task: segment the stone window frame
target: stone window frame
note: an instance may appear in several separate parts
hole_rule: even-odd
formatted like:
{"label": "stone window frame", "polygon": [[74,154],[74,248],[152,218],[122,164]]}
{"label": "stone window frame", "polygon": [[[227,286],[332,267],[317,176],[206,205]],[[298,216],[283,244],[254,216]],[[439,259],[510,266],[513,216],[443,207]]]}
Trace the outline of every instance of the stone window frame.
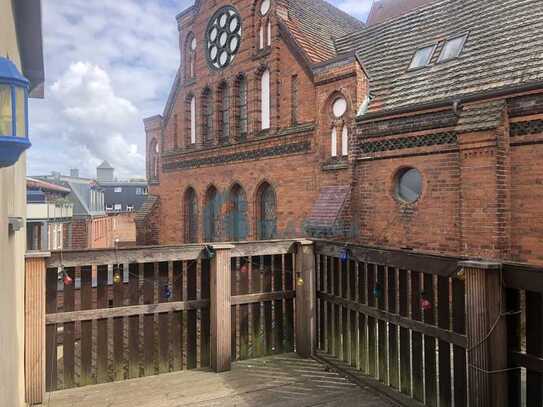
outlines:
{"label": "stone window frame", "polygon": [[148,155],[149,159],[148,166],[148,177],[150,181],[155,183],[158,182],[160,172],[159,168],[160,156],[159,158],[160,152],[159,143],[157,138],[153,137],[149,142]]}
{"label": "stone window frame", "polygon": [[[221,211],[222,205],[220,201],[220,195],[219,191],[214,184],[210,184],[205,190],[204,203],[204,207],[202,212],[203,236],[204,242],[213,242],[220,241],[221,235]],[[213,215],[213,220],[208,218]],[[211,201],[215,200],[215,202]]]}
{"label": "stone window frame", "polygon": [[[199,218],[198,195],[195,188],[190,185],[185,189],[183,196],[183,217],[184,239],[185,243],[197,243],[198,239],[198,223]],[[189,196],[192,192],[194,201],[190,202],[193,207],[191,208],[189,207]],[[195,209],[194,213],[191,212]]]}
{"label": "stone window frame", "polygon": [[227,81],[221,81],[217,87],[216,96],[216,109],[217,121],[216,119],[217,127],[217,139],[219,144],[229,144],[231,137],[231,108],[230,91],[231,87]]}
{"label": "stone window frame", "polygon": [[[225,218],[226,234],[229,241],[243,241],[248,239],[249,235],[249,202],[247,198],[247,194],[245,189],[239,181],[234,181],[228,190],[227,200],[226,198]],[[242,229],[245,222],[245,230],[240,229],[236,235],[235,220],[236,201],[239,205],[239,201],[234,200],[239,197],[241,197],[241,202],[244,202],[244,208],[241,208],[240,214],[241,216],[240,221],[241,223],[236,225]]]}
{"label": "stone window frame", "polygon": [[[325,106],[325,111],[329,121],[330,136],[327,139],[329,144],[329,148],[326,155],[334,159],[344,160],[348,158],[350,145],[351,128],[350,124],[352,121],[352,102],[343,90],[336,90],[331,93]],[[342,97],[346,102],[346,111],[340,118],[336,117],[333,111],[333,107],[336,101]]]}
{"label": "stone window frame", "polygon": [[187,34],[185,42],[184,50],[185,68],[185,80],[193,80],[196,76],[196,66],[197,46],[194,48],[192,47],[193,41],[196,41],[196,37],[192,31]]}
{"label": "stone window frame", "polygon": [[215,112],[214,105],[213,92],[211,87],[207,86],[202,89],[200,104],[201,106],[201,124],[200,122],[202,143],[204,145],[210,145],[214,144],[214,110]]}
{"label": "stone window frame", "polygon": [[[406,164],[398,167],[393,171],[392,176],[390,191],[392,197],[397,203],[403,207],[414,207],[418,205],[422,200],[424,196],[426,188],[426,181],[424,173],[417,166],[413,165]],[[416,199],[412,201],[406,200],[400,196],[399,191],[399,185],[400,177],[406,173],[411,170],[414,170],[418,172],[420,176],[421,180],[421,189],[420,193]]]}
{"label": "stone window frame", "polygon": [[[274,239],[277,235],[277,228],[278,198],[277,189],[274,184],[267,180],[262,180],[258,185],[255,191],[254,206],[255,231],[255,235],[257,240],[269,239]],[[262,227],[264,214],[263,202],[262,198],[264,193],[267,189],[271,189],[273,193],[274,199],[274,211],[275,231],[271,236],[263,235],[264,232]]]}
{"label": "stone window frame", "polygon": [[[243,142],[247,140],[249,132],[249,81],[247,75],[241,73],[237,75],[234,84],[234,134],[238,142]],[[244,115],[242,109],[240,85],[243,81],[244,85],[245,91],[245,100]],[[243,127],[245,131],[242,132]]]}
{"label": "stone window frame", "polygon": [[196,146],[197,142],[197,106],[196,97],[191,91],[185,98],[185,124],[184,128],[185,136],[185,144],[187,148],[191,147]]}
{"label": "stone window frame", "polygon": [[[272,70],[268,65],[262,65],[256,70],[255,83],[256,92],[255,96],[257,109],[255,117],[255,126],[258,134],[266,134],[270,132],[273,124],[272,120]],[[269,76],[268,89],[269,93],[268,116],[268,127],[264,127],[264,117],[263,90],[262,86],[263,82],[263,76],[267,71]]]}

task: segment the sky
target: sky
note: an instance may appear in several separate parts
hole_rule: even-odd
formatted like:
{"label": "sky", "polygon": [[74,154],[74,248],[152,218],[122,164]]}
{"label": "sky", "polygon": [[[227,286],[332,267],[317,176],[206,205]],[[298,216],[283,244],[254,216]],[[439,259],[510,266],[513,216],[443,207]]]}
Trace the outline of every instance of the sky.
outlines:
{"label": "sky", "polygon": [[[31,148],[28,154],[28,175],[44,175],[56,170],[68,175],[70,168],[78,168],[81,176],[96,177],[95,168],[105,159],[116,169],[116,177],[123,179],[143,177],[145,173],[145,134],[142,122],[143,118],[162,113],[179,63],[179,48],[175,15],[192,4],[192,0],[43,0],[43,23],[46,79],[44,100],[32,99],[30,103]],[[335,5],[365,22],[373,0],[329,0]]]}

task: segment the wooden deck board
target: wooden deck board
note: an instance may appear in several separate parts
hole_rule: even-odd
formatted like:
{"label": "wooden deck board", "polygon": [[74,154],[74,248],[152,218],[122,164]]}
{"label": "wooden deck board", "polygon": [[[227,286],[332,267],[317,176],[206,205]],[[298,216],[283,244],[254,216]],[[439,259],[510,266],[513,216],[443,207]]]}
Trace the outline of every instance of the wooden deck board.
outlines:
{"label": "wooden deck board", "polygon": [[300,358],[293,354],[288,354],[238,362],[233,365],[232,371],[222,374],[215,374],[208,370],[181,371],[176,373],[73,389],[47,394],[45,405],[49,407],[109,407],[180,407],[184,406],[197,407],[249,407],[253,406],[286,407],[389,407],[395,405],[365,389],[357,386],[313,360]]}

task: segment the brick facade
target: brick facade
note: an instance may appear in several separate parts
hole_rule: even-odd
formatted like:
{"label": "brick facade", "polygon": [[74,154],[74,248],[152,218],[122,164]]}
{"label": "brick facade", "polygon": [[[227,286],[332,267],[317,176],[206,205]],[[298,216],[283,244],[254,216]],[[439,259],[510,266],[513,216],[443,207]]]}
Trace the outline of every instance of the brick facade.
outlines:
{"label": "brick facade", "polygon": [[[271,26],[271,46],[259,49],[259,2],[240,0],[236,1],[200,1],[178,17],[182,61],[192,37],[199,44],[187,65],[182,63],[163,116],[146,119],[148,176],[151,182],[150,192],[157,200],[138,221],[138,244],[170,244],[187,242],[187,191],[194,190],[197,241],[203,241],[208,192],[217,189],[220,203],[217,240],[228,240],[231,235],[225,225],[232,208],[230,191],[242,189],[246,198],[247,239],[256,239],[261,211],[258,188],[267,182],[275,189],[277,237],[302,237],[308,232],[307,221],[329,205],[342,205],[329,210],[334,213],[336,237],[367,244],[481,258],[504,259],[543,265],[543,217],[540,204],[543,193],[543,171],[538,164],[543,154],[543,85],[535,86],[535,74],[529,89],[523,90],[501,71],[479,87],[475,82],[479,71],[458,73],[436,66],[434,80],[427,80],[439,55],[435,55],[426,70],[402,72],[413,56],[404,49],[417,44],[403,44],[396,60],[391,53],[392,41],[382,33],[394,33],[399,41],[409,42],[410,27],[428,20],[424,28],[435,38],[444,25],[430,19],[434,7],[437,16],[448,19],[447,2],[434,2],[421,12],[420,20],[415,13],[337,40],[338,55],[329,55],[325,43],[320,51],[308,38],[305,22],[296,20],[284,1],[274,0],[269,18]],[[219,71],[209,68],[202,45],[210,16],[227,3],[239,9],[246,29],[241,47],[231,66]],[[229,140],[219,130],[225,118],[219,114],[222,104],[213,98],[212,141],[205,143],[203,94],[219,95],[226,83],[229,94]],[[422,178],[422,195],[411,204],[397,197],[398,175],[409,167],[418,170]],[[242,138],[237,126],[236,83],[242,76],[248,83],[248,135]],[[267,68],[271,74],[271,129],[261,130],[260,76]],[[499,66],[498,51],[479,56],[469,50],[489,37],[473,33],[466,44],[466,64],[487,58],[489,66]],[[335,130],[340,153],[342,128],[348,128],[348,155],[332,155],[331,134]],[[332,115],[332,106],[339,96],[346,99],[347,112],[339,119]],[[190,99],[196,98],[196,143],[191,143]],[[325,191],[342,191],[345,186],[351,190],[346,199],[327,199]],[[491,18],[492,12],[480,9],[481,18]],[[468,0],[472,8],[483,8],[479,2]],[[453,76],[454,89],[444,86]],[[193,63],[195,77],[187,73]],[[466,85],[461,88],[458,77],[464,78]],[[504,89],[502,78],[512,81]],[[437,54],[443,47],[443,39],[439,42]]]}

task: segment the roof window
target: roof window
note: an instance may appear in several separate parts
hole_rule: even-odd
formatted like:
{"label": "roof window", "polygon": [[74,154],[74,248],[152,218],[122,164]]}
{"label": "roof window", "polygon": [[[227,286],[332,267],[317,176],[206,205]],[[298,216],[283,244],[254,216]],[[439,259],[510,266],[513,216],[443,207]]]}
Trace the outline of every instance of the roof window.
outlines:
{"label": "roof window", "polygon": [[448,60],[453,59],[458,57],[462,51],[467,37],[467,33],[463,35],[459,36],[446,40],[443,46],[443,48],[439,57],[438,62],[443,62]]}
{"label": "roof window", "polygon": [[432,56],[436,47],[435,43],[434,45],[424,47],[417,50],[413,58],[409,67],[410,70],[420,68],[426,66],[430,63]]}

